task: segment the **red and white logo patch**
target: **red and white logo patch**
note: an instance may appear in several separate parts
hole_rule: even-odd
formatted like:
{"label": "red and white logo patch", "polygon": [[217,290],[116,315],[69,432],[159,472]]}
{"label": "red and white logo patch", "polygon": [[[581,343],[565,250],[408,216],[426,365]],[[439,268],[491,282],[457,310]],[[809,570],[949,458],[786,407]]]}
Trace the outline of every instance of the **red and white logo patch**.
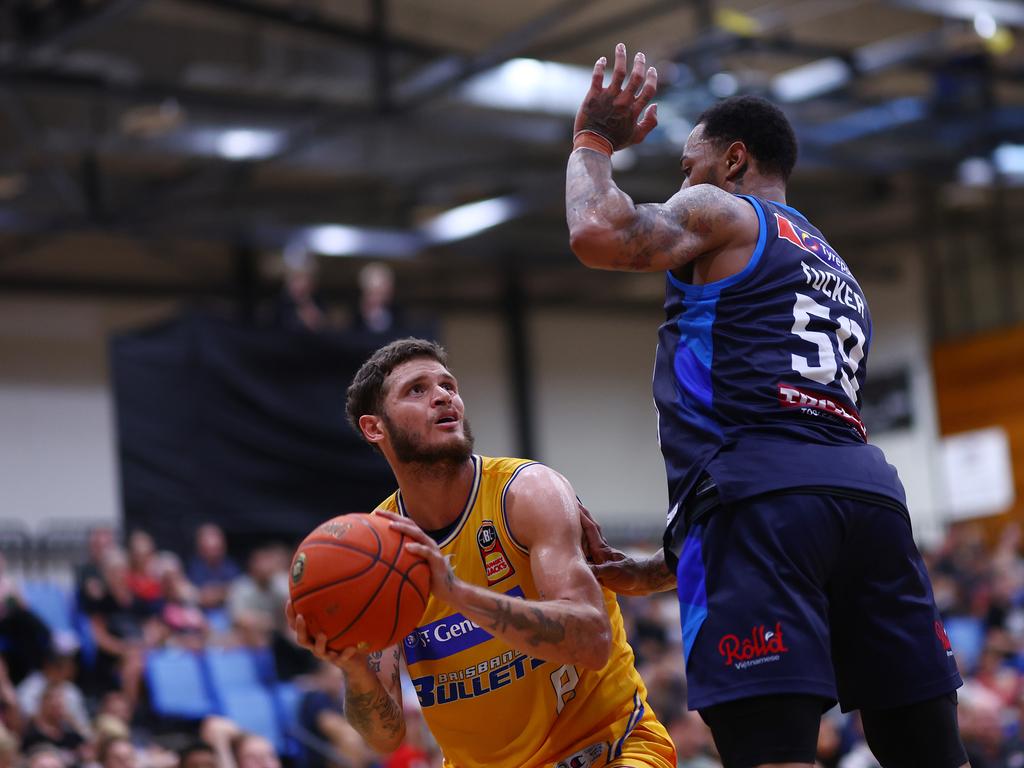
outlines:
{"label": "red and white logo patch", "polygon": [[477,542],[486,575],[488,586],[497,584],[515,573],[514,568],[505,553],[493,522],[489,520],[484,520],[477,532]]}

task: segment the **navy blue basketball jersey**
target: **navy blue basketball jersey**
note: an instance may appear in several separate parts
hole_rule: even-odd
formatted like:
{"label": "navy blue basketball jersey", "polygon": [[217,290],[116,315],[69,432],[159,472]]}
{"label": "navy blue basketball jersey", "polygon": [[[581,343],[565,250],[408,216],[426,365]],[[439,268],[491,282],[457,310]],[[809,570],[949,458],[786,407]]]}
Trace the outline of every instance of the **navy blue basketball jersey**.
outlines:
{"label": "navy blue basketball jersey", "polygon": [[661,448],[665,459],[673,513],[705,470],[717,483],[723,503],[786,488],[839,488],[885,496],[905,506],[904,492],[895,472],[878,449],[869,445],[859,410],[872,329],[870,313],[862,290],[846,263],[801,213],[786,205],[742,195],[753,207],[759,219],[759,237],[747,267],[735,275],[706,285],[690,285],[667,273],[665,322],[660,329],[654,383]]}

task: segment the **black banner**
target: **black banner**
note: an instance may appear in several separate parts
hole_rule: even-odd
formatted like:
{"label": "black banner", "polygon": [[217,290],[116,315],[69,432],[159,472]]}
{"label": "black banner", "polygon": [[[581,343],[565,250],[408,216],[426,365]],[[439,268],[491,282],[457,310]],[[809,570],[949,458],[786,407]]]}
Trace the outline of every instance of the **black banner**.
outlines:
{"label": "black banner", "polygon": [[141,528],[152,533],[160,547],[190,554],[196,527],[209,520],[223,526],[235,552],[272,538],[294,545],[322,520],[350,511],[368,511],[396,487],[387,463],[348,426],[345,415],[345,392],[357,368],[377,348],[396,336],[365,333],[318,333],[241,325],[223,318],[191,312],[155,327],[115,337],[111,346],[111,367],[116,406],[125,529]]}

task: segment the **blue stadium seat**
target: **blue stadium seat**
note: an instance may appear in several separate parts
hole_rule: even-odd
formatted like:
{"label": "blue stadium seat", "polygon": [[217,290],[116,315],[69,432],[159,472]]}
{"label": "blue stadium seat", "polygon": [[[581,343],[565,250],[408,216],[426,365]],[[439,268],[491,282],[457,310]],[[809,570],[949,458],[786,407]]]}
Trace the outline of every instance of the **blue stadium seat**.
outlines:
{"label": "blue stadium seat", "polygon": [[277,709],[269,692],[261,686],[233,688],[223,691],[220,699],[222,714],[234,721],[244,730],[264,736],[274,745],[279,754],[284,754],[288,749],[278,719]]}
{"label": "blue stadium seat", "polygon": [[264,684],[260,677],[254,657],[249,649],[241,648],[207,648],[204,658],[213,694],[218,700],[223,700],[223,694],[227,691],[241,688],[260,687]]}
{"label": "blue stadium seat", "polygon": [[153,650],[146,655],[145,672],[152,708],[157,715],[187,719],[199,719],[215,712],[216,708],[208,692],[199,659],[196,654],[180,649],[170,649]]}
{"label": "blue stadium seat", "polygon": [[224,608],[218,609],[209,609],[205,611],[205,617],[211,629],[215,632],[226,632],[230,631],[232,624],[229,614]]}
{"label": "blue stadium seat", "polygon": [[25,581],[22,585],[22,593],[26,603],[31,611],[37,615],[53,632],[73,632],[74,628],[72,623],[73,603],[72,595],[70,591],[54,583],[42,581]]}
{"label": "blue stadium seat", "polygon": [[293,736],[298,725],[299,707],[303,692],[292,682],[281,682],[276,684],[272,688],[281,730],[284,735],[285,750],[281,753],[286,756],[297,757],[302,750],[301,745]]}

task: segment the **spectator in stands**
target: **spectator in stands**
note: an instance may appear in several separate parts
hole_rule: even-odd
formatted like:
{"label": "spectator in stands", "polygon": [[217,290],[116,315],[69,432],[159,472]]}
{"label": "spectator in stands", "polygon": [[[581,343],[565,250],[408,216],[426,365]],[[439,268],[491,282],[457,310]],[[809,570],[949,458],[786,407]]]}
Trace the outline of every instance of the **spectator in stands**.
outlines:
{"label": "spectator in stands", "polygon": [[0,725],[0,768],[12,768],[18,763],[19,753],[19,742],[15,734]]}
{"label": "spectator in stands", "polygon": [[25,603],[17,584],[7,571],[5,558],[0,554],[0,642],[4,649],[5,672],[10,681],[17,684],[33,671],[40,668],[51,641],[50,630]]}
{"label": "spectator in stands", "polygon": [[67,768],[67,764],[60,751],[47,744],[40,744],[30,749],[26,750],[26,759],[25,764],[26,768]]}
{"label": "spectator in stands", "polygon": [[17,688],[17,695],[22,713],[27,717],[33,717],[39,712],[43,693],[48,687],[54,687],[61,691],[64,702],[64,709],[69,720],[78,732],[88,737],[91,731],[88,714],[82,692],[74,682],[77,670],[76,657],[78,650],[78,640],[73,636],[57,633],[53,638],[53,642],[41,669],[26,677]]}
{"label": "spectator in stands", "polygon": [[398,322],[397,311],[394,305],[394,273],[390,266],[379,262],[373,262],[363,267],[359,272],[358,279],[360,293],[352,328],[360,331],[382,334],[389,332]]}
{"label": "spectator in stands", "polygon": [[254,550],[249,557],[247,573],[239,578],[231,585],[227,600],[227,606],[232,623],[240,633],[244,643],[253,646],[265,646],[270,644],[274,631],[285,631],[284,607],[288,597],[287,581],[277,569],[275,556],[269,547],[264,546]]}
{"label": "spectator in stands", "polygon": [[148,604],[154,612],[158,609],[163,596],[163,592],[159,569],[159,563],[153,538],[147,532],[136,530],[129,535],[128,545],[129,569],[127,575],[127,582],[133,594],[140,600]]}
{"label": "spectator in stands", "polygon": [[238,566],[228,555],[224,534],[220,527],[212,523],[208,523],[199,527],[196,533],[196,554],[190,561],[188,567],[188,577],[191,583],[199,589],[199,601],[202,607],[207,610],[218,609],[224,606],[230,584],[242,574]]}
{"label": "spectator in stands", "polygon": [[179,759],[178,764],[178,768],[218,768],[215,751],[210,745],[202,741],[193,741],[180,750],[178,754]]}
{"label": "spectator in stands", "polygon": [[200,738],[214,749],[217,759],[217,768],[280,768],[280,761],[272,744],[264,737],[243,731],[232,721],[224,717],[214,716],[204,720],[200,730]]}
{"label": "spectator in stands", "polygon": [[677,749],[678,768],[721,768],[721,763],[711,756],[714,752],[714,743],[709,729],[695,712],[681,710],[669,723],[668,728],[670,736]]}
{"label": "spectator in stands", "polygon": [[20,733],[23,727],[23,718],[14,686],[11,681],[4,658],[0,655],[0,716],[3,728],[15,733]]}
{"label": "spectator in stands", "polygon": [[185,575],[179,559],[171,553],[164,552],[160,557],[160,567],[162,590],[164,597],[163,605],[160,616],[170,632],[174,643],[198,650],[203,646],[209,629],[207,620],[199,605],[199,592]]}
{"label": "spectator in stands", "polygon": [[281,557],[282,547],[267,545],[254,550],[250,555],[247,573],[232,584],[227,601],[229,616],[243,643],[255,647],[272,647],[277,674],[283,679],[290,679],[298,674],[303,674],[314,668],[316,658],[295,644],[293,633],[288,630],[283,609],[288,598],[287,556]]}
{"label": "spectator in stands", "polygon": [[91,529],[88,534],[87,547],[88,551],[87,560],[76,568],[75,577],[77,599],[80,605],[87,600],[97,601],[102,599],[105,591],[102,572],[102,563],[107,553],[115,547],[114,530],[108,526],[99,526]]}
{"label": "spectator in stands", "polygon": [[61,683],[48,685],[43,691],[37,712],[31,719],[23,735],[22,745],[25,750],[39,744],[48,744],[60,750],[68,763],[77,763],[83,747],[87,745],[86,735],[79,731],[69,717],[65,705],[64,690]]}
{"label": "spectator in stands", "polygon": [[[333,664],[319,662],[315,673],[307,678],[309,687],[300,699],[297,718],[300,727],[332,750],[353,768],[366,768],[374,764],[374,755],[368,748],[363,740],[345,718],[343,712],[343,691],[344,679],[341,670]],[[335,762],[315,748],[307,749],[307,756],[304,762],[306,768],[326,768]]]}
{"label": "spectator in stands", "polygon": [[114,738],[100,743],[97,757],[101,768],[137,768],[139,762],[135,747],[128,738]]}
{"label": "spectator in stands", "polygon": [[125,554],[119,550],[111,550],[106,554],[102,566],[104,594],[100,600],[87,600],[83,607],[88,616],[98,650],[97,666],[101,683],[105,688],[121,688],[132,710],[138,699],[144,649],[161,643],[165,632],[162,623],[153,615],[152,607],[141,600],[133,593],[128,581],[128,563]]}
{"label": "spectator in stands", "polygon": [[317,289],[318,277],[318,265],[314,255],[301,243],[295,243],[287,247],[283,256],[284,275],[281,292],[274,307],[274,321],[276,325],[290,330],[313,331],[323,331],[329,324],[328,311]]}

